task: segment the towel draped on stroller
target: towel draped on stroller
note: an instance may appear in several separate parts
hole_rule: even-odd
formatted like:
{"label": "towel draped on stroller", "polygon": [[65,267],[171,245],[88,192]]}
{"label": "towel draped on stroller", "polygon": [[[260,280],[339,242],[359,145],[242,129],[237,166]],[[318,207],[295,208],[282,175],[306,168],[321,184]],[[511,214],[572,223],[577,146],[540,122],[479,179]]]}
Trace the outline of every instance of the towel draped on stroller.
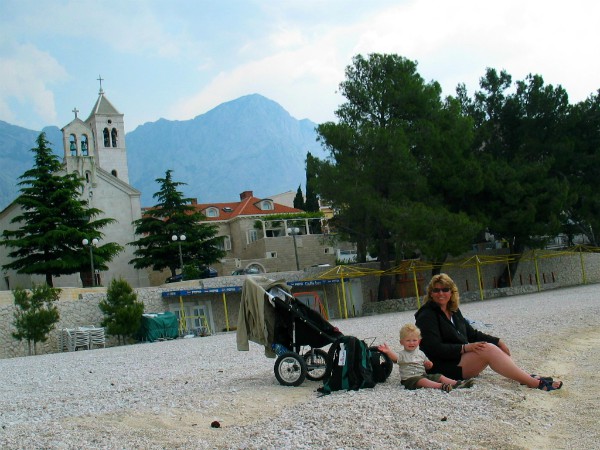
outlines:
{"label": "towel draped on stroller", "polygon": [[260,276],[248,276],[243,285],[237,329],[237,348],[241,351],[249,351],[249,341],[265,346],[265,355],[272,358],[277,357],[274,368],[275,375],[280,384],[288,386],[300,386],[306,378],[315,381],[322,380],[327,374],[328,353],[321,348],[333,343],[344,334],[326,320],[316,311],[294,298],[289,287],[282,280],[276,281]]}

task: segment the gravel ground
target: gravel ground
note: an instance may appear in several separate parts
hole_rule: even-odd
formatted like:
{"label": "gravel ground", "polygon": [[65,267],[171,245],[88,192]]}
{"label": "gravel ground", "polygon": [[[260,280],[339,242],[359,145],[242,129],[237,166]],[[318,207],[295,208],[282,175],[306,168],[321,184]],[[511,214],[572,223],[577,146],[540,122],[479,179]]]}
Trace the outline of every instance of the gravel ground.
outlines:
{"label": "gravel ground", "polygon": [[[237,352],[234,333],[157,343],[0,360],[0,449],[205,449],[218,448],[247,449],[519,449],[529,448],[598,449],[600,412],[597,407],[598,366],[600,359],[600,301],[597,284],[462,305],[462,312],[487,332],[505,339],[516,361],[528,371],[562,379],[565,384],[561,390],[548,393],[518,385],[486,369],[473,388],[446,393],[436,390],[406,391],[400,384],[396,368],[388,380],[372,389],[335,393],[322,397],[315,391],[322,383],[307,380],[299,388],[279,386],[273,374],[273,360],[264,356],[262,347],[252,343],[249,352]],[[413,311],[333,321],[345,334],[375,339],[375,345],[386,341],[398,350],[398,327],[414,320]],[[221,428],[211,428],[212,421],[219,421]]]}

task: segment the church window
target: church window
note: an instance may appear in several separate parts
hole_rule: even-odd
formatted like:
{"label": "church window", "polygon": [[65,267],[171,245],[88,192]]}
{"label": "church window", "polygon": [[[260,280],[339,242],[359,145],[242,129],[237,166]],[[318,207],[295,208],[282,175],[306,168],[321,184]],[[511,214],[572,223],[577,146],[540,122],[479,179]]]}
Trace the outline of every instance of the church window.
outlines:
{"label": "church window", "polygon": [[109,132],[108,128],[104,128],[103,133],[104,143],[104,147],[110,147],[110,139]]}
{"label": "church window", "polygon": [[87,135],[83,134],[81,138],[81,147],[82,155],[85,156],[89,156],[88,147],[88,139]]}
{"label": "church window", "polygon": [[114,127],[111,131],[112,147],[117,147],[117,129],[115,128]]}
{"label": "church window", "polygon": [[89,183],[90,181],[90,172],[88,171],[86,171],[85,175],[86,183]]}
{"label": "church window", "polygon": [[117,172],[114,168],[111,172],[111,174],[115,177],[117,177]]}
{"label": "church window", "polygon": [[77,154],[77,149],[76,136],[73,134],[71,134],[69,138],[70,154],[72,156],[76,156]]}

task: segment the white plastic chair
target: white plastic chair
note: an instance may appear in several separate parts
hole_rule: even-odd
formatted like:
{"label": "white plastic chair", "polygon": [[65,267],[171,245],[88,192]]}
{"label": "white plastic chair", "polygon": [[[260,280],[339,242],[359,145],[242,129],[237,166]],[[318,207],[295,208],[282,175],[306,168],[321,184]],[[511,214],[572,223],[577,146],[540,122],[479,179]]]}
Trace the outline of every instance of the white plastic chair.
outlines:
{"label": "white plastic chair", "polygon": [[96,347],[101,347],[105,348],[105,331],[103,327],[98,328],[93,328],[89,330],[89,349]]}
{"label": "white plastic chair", "polygon": [[90,336],[89,329],[81,327],[74,331],[74,343],[72,347],[74,352],[75,351],[81,348],[86,349],[90,349]]}

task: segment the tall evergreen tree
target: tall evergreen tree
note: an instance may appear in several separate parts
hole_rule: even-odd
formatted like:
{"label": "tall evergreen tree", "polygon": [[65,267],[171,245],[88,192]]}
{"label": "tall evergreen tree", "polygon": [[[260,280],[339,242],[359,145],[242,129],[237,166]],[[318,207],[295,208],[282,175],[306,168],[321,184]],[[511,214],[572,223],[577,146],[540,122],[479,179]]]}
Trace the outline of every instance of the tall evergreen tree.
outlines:
{"label": "tall evergreen tree", "polygon": [[293,203],[294,208],[305,210],[305,206],[304,197],[300,185],[297,190],[297,192],[294,198]]}
{"label": "tall evergreen tree", "polygon": [[16,329],[12,334],[15,339],[28,341],[28,351],[29,355],[36,354],[36,344],[47,340],[49,332],[54,328],[60,317],[55,303],[59,298],[61,290],[45,285],[35,285],[34,283],[30,293],[22,288],[16,288],[13,293],[16,310],[14,314],[14,325]]}
{"label": "tall evergreen tree", "polygon": [[[401,258],[404,252],[411,254],[417,248],[427,251],[426,256],[438,262],[443,261],[448,253],[455,254],[468,249],[478,228],[477,224],[459,210],[465,196],[479,188],[481,175],[477,167],[467,159],[470,140],[469,119],[464,118],[456,101],[441,101],[441,88],[437,82],[426,83],[417,72],[416,63],[395,55],[371,54],[367,59],[358,54],[346,71],[346,79],[339,87],[347,101],[336,110],[338,123],[326,122],[318,127],[319,138],[330,154],[329,159],[316,163],[315,179],[319,194],[336,208],[342,231],[359,239],[359,251],[363,251],[372,243],[376,244],[381,270],[389,269],[394,258]],[[388,298],[393,292],[391,277],[381,277],[378,299]],[[430,232],[444,237],[431,246],[427,237]],[[432,218],[442,215],[446,219],[437,221],[432,229]],[[470,183],[464,181],[465,175],[471,179]]]}
{"label": "tall evergreen tree", "polygon": [[[192,264],[199,266],[207,266],[215,262],[226,254],[221,248],[222,237],[217,237],[218,228],[214,225],[201,223],[205,218],[203,214],[195,209],[190,198],[185,198],[177,188],[185,183],[177,182],[172,179],[172,170],[167,170],[164,178],[156,179],[160,186],[160,190],[153,196],[158,202],[155,206],[145,212],[142,218],[134,222],[137,234],[144,237],[129,244],[138,248],[134,251],[135,258],[130,261],[138,269],[150,267],[158,271],[169,268],[172,276],[176,275],[176,269],[181,266],[179,248],[185,265]],[[185,240],[172,241],[173,235],[180,236],[185,235]]]}
{"label": "tall evergreen tree", "polygon": [[513,254],[521,253],[527,248],[542,248],[549,238],[558,235],[561,227],[561,216],[570,204],[570,192],[568,179],[565,175],[564,168],[557,165],[569,148],[566,127],[569,110],[568,96],[562,87],[547,86],[540,75],[531,75],[513,84],[511,75],[489,68],[480,82],[481,89],[475,93],[473,100],[467,99],[463,87],[459,88],[459,95],[465,112],[474,119],[475,129],[474,152],[484,173],[485,186],[465,206],[469,210],[484,217],[490,232],[498,239],[503,238],[509,242]]}
{"label": "tall evergreen tree", "polygon": [[568,121],[567,132],[569,143],[567,150],[558,155],[557,164],[567,176],[571,187],[572,201],[571,206],[564,211],[563,222],[563,230],[569,238],[571,245],[575,235],[583,234],[593,246],[599,246],[598,235],[600,228],[600,192],[597,186],[600,175],[600,90],[583,101],[578,103],[571,108]]}
{"label": "tall evergreen tree", "polygon": [[133,336],[137,334],[140,328],[142,315],[144,311],[144,303],[137,301],[137,295],[129,284],[124,279],[113,279],[108,287],[106,299],[99,302],[99,307],[105,317],[102,322],[102,326],[106,327],[107,334],[117,336],[120,343],[125,343],[125,338]]}
{"label": "tall evergreen tree", "polygon": [[[44,133],[37,138],[37,147],[32,149],[35,155],[34,167],[23,174],[20,178],[21,193],[15,201],[23,211],[10,222],[21,226],[17,230],[3,230],[0,245],[15,249],[7,254],[13,261],[2,266],[6,269],[12,269],[23,274],[44,274],[48,286],[53,287],[53,276],[64,275],[86,271],[90,262],[88,252],[82,246],[82,239],[101,239],[103,234],[98,230],[115,221],[110,218],[97,218],[103,211],[89,207],[86,200],[81,199],[82,180],[74,173],[61,175],[62,165],[57,156],[52,153]],[[121,251],[122,247],[115,243],[104,243],[96,248],[93,255],[95,267],[101,270],[107,270],[106,263]]]}

